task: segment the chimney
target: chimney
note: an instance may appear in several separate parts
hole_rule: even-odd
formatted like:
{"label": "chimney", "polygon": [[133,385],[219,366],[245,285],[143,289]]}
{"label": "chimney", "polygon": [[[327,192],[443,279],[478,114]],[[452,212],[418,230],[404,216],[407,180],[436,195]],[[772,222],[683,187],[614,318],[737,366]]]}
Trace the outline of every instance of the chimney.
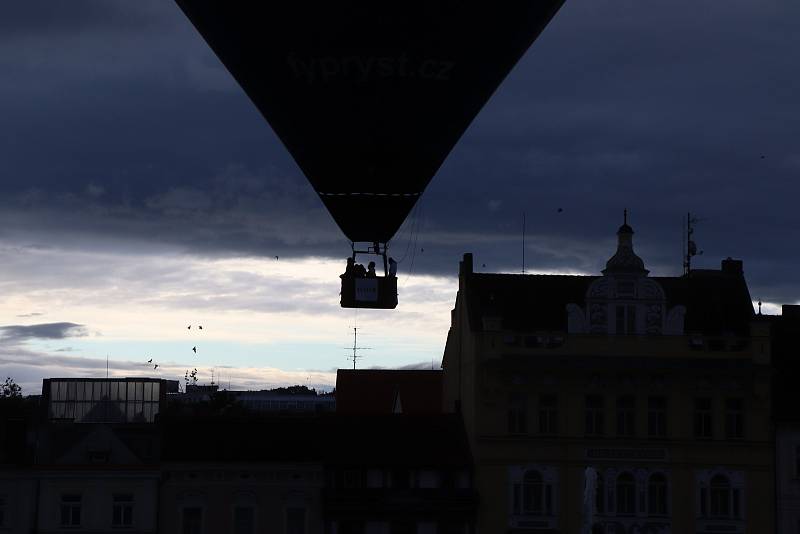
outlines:
{"label": "chimney", "polygon": [[473,257],[472,253],[464,253],[463,260],[460,264],[459,275],[473,274]]}
{"label": "chimney", "polygon": [[728,259],[722,260],[721,267],[722,272],[727,274],[738,275],[743,275],[743,260],[735,260],[730,257],[726,258]]}
{"label": "chimney", "polygon": [[472,253],[465,253],[462,260],[459,264],[459,292],[463,291],[466,283],[467,274],[468,275],[472,274],[473,270],[473,258]]}

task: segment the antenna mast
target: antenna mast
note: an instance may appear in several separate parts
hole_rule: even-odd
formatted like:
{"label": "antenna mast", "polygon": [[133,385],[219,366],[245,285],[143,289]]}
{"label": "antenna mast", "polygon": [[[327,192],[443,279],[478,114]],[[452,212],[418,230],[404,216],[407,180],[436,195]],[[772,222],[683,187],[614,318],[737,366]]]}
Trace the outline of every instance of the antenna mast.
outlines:
{"label": "antenna mast", "polygon": [[356,364],[358,359],[363,358],[363,356],[359,355],[356,351],[363,350],[371,350],[371,347],[359,347],[357,343],[357,331],[358,329],[355,325],[353,328],[353,344],[352,348],[348,348],[348,350],[352,350],[352,355],[347,358],[353,361],[353,369],[356,370]]}
{"label": "antenna mast", "polygon": [[703,251],[698,251],[695,241],[693,240],[694,226],[700,220],[697,218],[692,216],[691,213],[687,213],[685,237],[684,262],[684,275],[689,276],[691,272],[691,261],[692,257],[703,253]]}
{"label": "antenna mast", "polygon": [[526,218],[526,214],[523,210],[522,225],[522,274],[525,274],[525,250]]}

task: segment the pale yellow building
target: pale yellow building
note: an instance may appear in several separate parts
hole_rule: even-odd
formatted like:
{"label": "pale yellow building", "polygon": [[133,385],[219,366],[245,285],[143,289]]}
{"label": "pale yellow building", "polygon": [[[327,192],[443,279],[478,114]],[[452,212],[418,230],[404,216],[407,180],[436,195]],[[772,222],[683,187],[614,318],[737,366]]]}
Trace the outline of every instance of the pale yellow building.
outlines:
{"label": "pale yellow building", "polygon": [[769,324],[755,315],[740,260],[724,259],[720,270],[696,270],[683,277],[651,277],[633,248],[633,230],[625,223],[618,231],[619,246],[600,276],[520,275],[475,273],[468,253],[460,265],[459,288],[443,360],[445,410],[462,413],[475,461],[475,484],[480,494],[477,532],[638,533],[770,533],[774,531],[774,454],[770,416],[770,367]]}

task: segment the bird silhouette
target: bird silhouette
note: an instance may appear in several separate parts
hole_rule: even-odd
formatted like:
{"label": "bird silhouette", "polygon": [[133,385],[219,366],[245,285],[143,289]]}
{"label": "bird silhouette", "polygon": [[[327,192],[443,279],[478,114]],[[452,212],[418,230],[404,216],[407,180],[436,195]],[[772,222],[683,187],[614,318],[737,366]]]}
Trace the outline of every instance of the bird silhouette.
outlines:
{"label": "bird silhouette", "polygon": [[563,212],[563,208],[558,208],[557,211],[559,213]]}
{"label": "bird silhouette", "polygon": [[160,365],[156,364],[154,366],[154,370],[156,370],[159,366]]}
{"label": "bird silhouette", "polygon": [[274,255],[276,262],[279,258],[279,257],[277,254],[275,257]]}
{"label": "bird silhouette", "polygon": [[152,363],[153,359],[152,361],[152,358],[148,360],[147,363]]}
{"label": "bird silhouette", "polygon": [[187,329],[191,329],[191,325],[190,324],[187,328]]}
{"label": "bird silhouette", "polygon": [[202,330],[204,328],[200,325],[198,325],[198,329]]}
{"label": "bird silhouette", "polygon": [[197,351],[196,345],[195,347],[192,348],[194,349],[192,349],[195,354]]}
{"label": "bird silhouette", "polygon": [[765,155],[762,155],[761,154],[760,159],[765,159]]}

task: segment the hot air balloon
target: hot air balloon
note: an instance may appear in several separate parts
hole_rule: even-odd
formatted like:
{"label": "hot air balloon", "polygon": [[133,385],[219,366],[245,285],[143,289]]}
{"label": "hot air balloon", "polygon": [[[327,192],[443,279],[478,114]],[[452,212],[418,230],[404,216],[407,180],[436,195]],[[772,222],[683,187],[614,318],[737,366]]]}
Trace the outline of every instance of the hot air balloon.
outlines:
{"label": "hot air balloon", "polygon": [[343,277],[341,306],[393,308],[397,305],[396,278],[388,276],[385,248],[464,131],[507,74],[555,14],[565,0],[507,0],[492,2],[437,0],[390,2],[359,0],[317,1],[303,0],[267,1],[175,0],[180,7],[255,104],[297,162],[337,224],[352,243],[353,259],[359,253],[383,255],[384,275],[366,282]]}

